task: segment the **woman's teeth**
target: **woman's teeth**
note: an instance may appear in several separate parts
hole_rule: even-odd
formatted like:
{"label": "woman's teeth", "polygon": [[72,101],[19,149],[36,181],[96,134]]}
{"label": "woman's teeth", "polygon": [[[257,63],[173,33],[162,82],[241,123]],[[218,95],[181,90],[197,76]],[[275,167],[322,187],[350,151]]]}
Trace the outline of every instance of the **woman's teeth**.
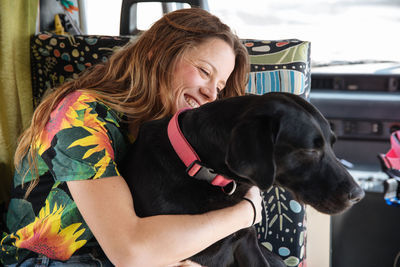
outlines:
{"label": "woman's teeth", "polygon": [[190,107],[195,108],[199,107],[200,105],[196,102],[198,101],[193,100],[192,98],[185,96],[185,100],[189,105]]}

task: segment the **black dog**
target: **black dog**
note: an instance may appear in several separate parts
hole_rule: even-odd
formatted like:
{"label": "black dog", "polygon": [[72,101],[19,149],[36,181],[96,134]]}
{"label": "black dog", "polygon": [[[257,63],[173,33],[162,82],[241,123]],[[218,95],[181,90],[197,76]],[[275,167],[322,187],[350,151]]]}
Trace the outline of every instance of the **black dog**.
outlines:
{"label": "black dog", "polygon": [[[330,214],[341,212],[361,199],[364,193],[335,156],[332,147],[335,137],[327,121],[316,108],[300,97],[285,93],[269,93],[262,96],[250,95],[226,99],[207,104],[195,109],[185,111],[180,114],[178,122],[182,132],[201,160],[203,165],[209,167],[201,170],[202,174],[195,178],[188,175],[185,166],[172,147],[167,132],[168,119],[154,121],[143,124],[133,148],[129,152],[121,169],[122,175],[126,180],[133,195],[137,215],[143,217],[160,214],[197,214],[226,207],[239,202],[252,184],[266,191],[274,183],[290,190],[299,201],[310,205],[322,212]],[[268,250],[258,244],[254,227],[240,231],[218,242],[190,259],[206,266],[285,266],[281,260],[277,260]],[[231,195],[224,193],[220,188],[201,179],[209,179],[215,172],[235,181],[237,185],[236,191]],[[234,191],[231,187],[224,191]]]}

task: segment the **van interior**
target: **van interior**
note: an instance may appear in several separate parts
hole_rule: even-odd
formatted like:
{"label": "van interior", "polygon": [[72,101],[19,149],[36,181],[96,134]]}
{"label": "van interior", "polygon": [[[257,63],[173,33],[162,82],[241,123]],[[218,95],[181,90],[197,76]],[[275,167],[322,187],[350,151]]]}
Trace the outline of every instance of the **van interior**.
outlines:
{"label": "van interior", "polygon": [[[123,38],[134,38],[149,27],[153,22],[164,14],[173,10],[195,6],[208,10],[234,29],[240,39],[265,40],[301,40],[310,45],[302,52],[308,59],[304,71],[311,78],[305,82],[304,97],[317,107],[328,120],[337,137],[334,149],[337,156],[365,191],[366,195],[362,201],[343,213],[330,216],[318,212],[311,207],[307,207],[306,259],[309,267],[400,267],[400,201],[397,201],[400,194],[400,175],[388,174],[381,157],[391,150],[391,138],[400,128],[400,36],[396,29],[400,29],[400,0],[315,0],[303,1],[255,0],[239,1],[225,0],[169,1],[95,0],[38,0],[26,2],[19,0],[13,4],[17,9],[22,5],[34,5],[31,9],[36,12],[27,47],[34,47],[33,36],[46,32],[58,35],[73,36],[111,36]],[[0,83],[1,122],[0,129],[0,168],[2,175],[0,179],[0,199],[2,218],[0,226],[4,228],[6,206],[12,179],[12,156],[18,135],[29,122],[28,117],[46,89],[54,86],[61,81],[45,81],[31,72],[32,78],[25,80],[25,87],[36,88],[28,94],[18,91],[21,85],[16,83],[16,98],[5,99],[7,89]],[[19,117],[26,116],[11,128],[2,122],[10,117],[6,110],[18,104],[18,97],[30,97],[29,108],[20,107],[16,109]],[[6,36],[0,32],[0,58],[5,58]],[[35,56],[31,54],[32,65],[26,67],[32,72],[40,70],[33,65]],[[24,47],[17,45],[10,50],[16,52]],[[2,13],[1,24],[9,17]]]}

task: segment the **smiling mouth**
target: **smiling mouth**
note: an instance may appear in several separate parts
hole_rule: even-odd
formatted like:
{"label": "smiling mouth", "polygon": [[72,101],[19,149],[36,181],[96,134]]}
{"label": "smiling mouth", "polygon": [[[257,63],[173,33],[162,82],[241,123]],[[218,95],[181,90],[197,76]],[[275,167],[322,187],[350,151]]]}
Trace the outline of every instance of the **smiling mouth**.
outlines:
{"label": "smiling mouth", "polygon": [[190,107],[195,108],[199,107],[200,105],[197,101],[190,97],[186,95],[185,94],[184,98],[186,102]]}

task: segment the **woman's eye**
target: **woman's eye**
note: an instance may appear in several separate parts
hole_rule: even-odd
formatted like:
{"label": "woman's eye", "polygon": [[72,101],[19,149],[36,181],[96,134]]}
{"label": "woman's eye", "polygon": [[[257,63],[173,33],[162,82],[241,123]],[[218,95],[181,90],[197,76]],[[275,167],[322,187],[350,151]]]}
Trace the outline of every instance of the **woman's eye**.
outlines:
{"label": "woman's eye", "polygon": [[210,75],[208,71],[202,68],[199,68],[202,73],[208,77]]}

